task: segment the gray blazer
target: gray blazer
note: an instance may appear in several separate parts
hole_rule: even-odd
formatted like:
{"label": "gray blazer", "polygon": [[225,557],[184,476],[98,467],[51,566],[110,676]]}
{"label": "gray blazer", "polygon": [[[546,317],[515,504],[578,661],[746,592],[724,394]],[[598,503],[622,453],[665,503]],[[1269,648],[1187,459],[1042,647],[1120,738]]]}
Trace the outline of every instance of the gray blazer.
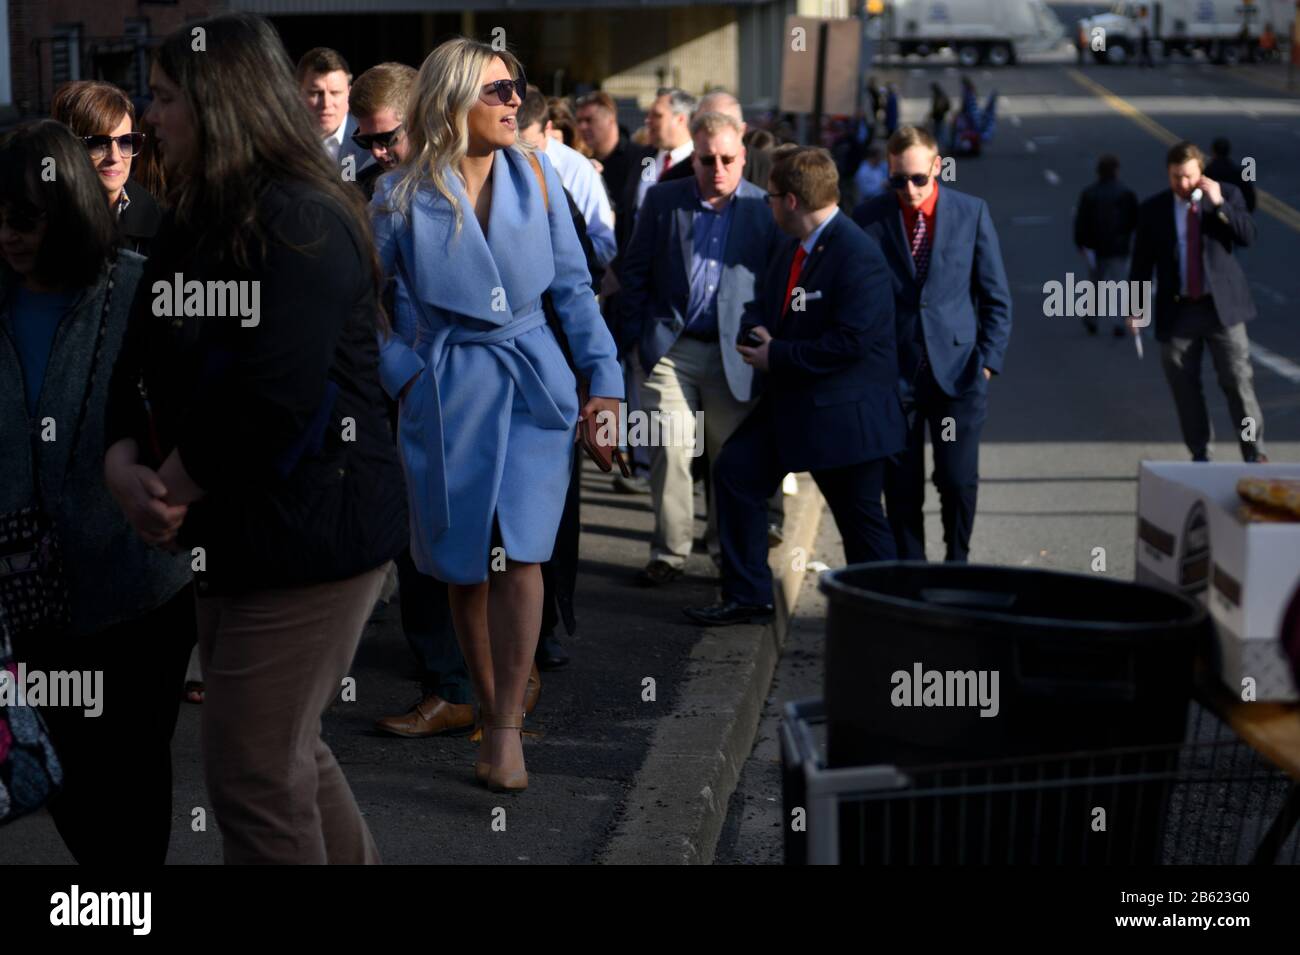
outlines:
{"label": "gray blazer", "polygon": [[[625,326],[619,344],[637,343],[642,364],[647,375],[674,344],[685,326],[690,293],[689,272],[693,249],[693,217],[699,201],[693,177],[657,184],[650,189],[637,215],[636,227],[619,266]],[[719,337],[726,380],[735,399],[746,402],[752,396],[753,372],[734,347],[745,306],[753,300],[767,261],[780,244],[781,236],[766,202],[766,191],[742,179],[732,201],[737,203],[729,229],[717,297]]]}
{"label": "gray blazer", "polygon": [[[174,556],[145,545],[130,526],[106,488],[103,476],[105,413],[109,384],[145,259],[131,252],[122,250],[115,272],[107,330],[94,373],[94,382],[71,473],[64,485],[77,418],[88,377],[107,284],[104,279],[84,291],[59,323],[33,423],[39,435],[43,418],[54,419],[55,440],[37,445],[38,470],[43,500],[58,530],[72,597],[72,635],[87,635],[140,616],[163,605],[190,581],[189,556]],[[33,485],[32,448],[21,367],[12,331],[8,302],[17,278],[6,268],[0,267],[0,512],[13,511],[37,502]]]}

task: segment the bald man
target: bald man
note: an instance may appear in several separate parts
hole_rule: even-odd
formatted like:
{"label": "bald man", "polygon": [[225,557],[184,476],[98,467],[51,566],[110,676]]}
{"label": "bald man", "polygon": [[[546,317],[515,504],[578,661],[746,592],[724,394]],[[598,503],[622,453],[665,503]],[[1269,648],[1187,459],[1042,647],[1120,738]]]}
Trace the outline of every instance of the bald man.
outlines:
{"label": "bald man", "polygon": [[[735,96],[725,90],[718,89],[704,95],[699,101],[692,117],[711,112],[717,112],[734,117],[742,126],[742,140],[747,129],[740,103]],[[747,150],[746,163],[743,172],[744,179],[766,189],[771,162],[768,150]],[[693,164],[683,163],[670,168],[659,181],[664,182],[693,176]]]}

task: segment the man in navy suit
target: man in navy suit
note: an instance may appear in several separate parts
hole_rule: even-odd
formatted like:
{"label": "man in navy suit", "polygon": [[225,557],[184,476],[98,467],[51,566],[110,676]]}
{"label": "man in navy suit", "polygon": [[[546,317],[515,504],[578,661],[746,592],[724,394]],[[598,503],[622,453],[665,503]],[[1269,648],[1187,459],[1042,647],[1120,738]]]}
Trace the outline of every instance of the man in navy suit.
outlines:
{"label": "man in navy suit", "polygon": [[1012,325],[1012,305],[998,240],[989,209],[984,201],[938,184],[941,162],[934,136],[918,127],[901,127],[887,142],[891,191],[862,203],[853,214],[857,223],[880,244],[891,273],[897,325],[900,385],[908,421],[908,446],[888,468],[885,491],[888,514],[901,560],[924,560],[924,431],[930,430],[948,561],[967,561],[977,499],[979,439],[986,416],[989,379],[1000,372]]}
{"label": "man in navy suit", "polygon": [[1212,430],[1201,382],[1202,353],[1208,348],[1229,406],[1244,461],[1268,462],[1263,447],[1263,416],[1254,391],[1249,342],[1245,325],[1256,313],[1246,276],[1232,251],[1255,241],[1256,228],[1239,188],[1204,176],[1205,157],[1197,146],[1187,141],[1172,146],[1165,160],[1170,187],[1144,202],[1139,210],[1137,232],[1129,277],[1131,281],[1148,281],[1156,275],[1155,336],[1161,347],[1162,367],[1172,390],[1184,440],[1195,461],[1208,461]]}
{"label": "man in navy suit", "polygon": [[[651,495],[656,518],[649,562],[639,578],[644,584],[661,585],[680,577],[694,539],[692,458],[704,449],[715,462],[723,444],[740,423],[751,405],[753,371],[734,349],[743,311],[754,296],[756,281],[779,237],[762,189],[742,179],[745,157],[740,124],[732,115],[703,112],[692,121],[694,177],[651,186],[639,213],[633,236],[620,262],[626,343],[634,345],[644,379],[641,385],[642,409],[663,421],[689,421],[698,445],[660,441],[651,450]],[[703,428],[694,426],[702,412]]]}
{"label": "man in navy suit", "polygon": [[907,436],[897,384],[894,302],[889,272],[879,246],[838,210],[838,172],[829,152],[817,147],[785,146],[774,152],[768,196],[777,224],[789,237],[769,262],[759,296],[748,313],[738,354],[762,374],[763,392],[756,406],[724,447],[713,470],[722,560],[722,601],[716,605],[684,610],[695,623],[711,626],[767,621],[773,614],[772,575],[767,561],[766,502],[787,472],[810,471],[835,517],[849,564],[894,559],[895,544],[880,502],[887,458],[903,449]]}

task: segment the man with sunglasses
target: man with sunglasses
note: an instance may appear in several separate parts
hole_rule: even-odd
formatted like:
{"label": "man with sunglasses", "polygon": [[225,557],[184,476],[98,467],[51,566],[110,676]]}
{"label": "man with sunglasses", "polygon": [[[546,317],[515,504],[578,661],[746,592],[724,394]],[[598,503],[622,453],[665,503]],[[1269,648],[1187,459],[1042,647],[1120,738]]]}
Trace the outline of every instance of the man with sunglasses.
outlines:
{"label": "man with sunglasses", "polygon": [[703,448],[713,460],[750,408],[754,374],[733,347],[743,311],[780,237],[762,190],[742,178],[745,161],[741,125],[733,116],[707,112],[691,121],[695,177],[657,184],[648,191],[621,266],[624,332],[638,355],[643,410],[670,421],[688,419],[695,422],[694,443],[651,448],[651,496],[656,519],[649,561],[638,580],[647,585],[664,585],[681,576],[694,540],[693,459]]}
{"label": "man with sunglasses", "polygon": [[886,469],[885,492],[888,515],[901,560],[924,560],[924,431],[930,430],[948,562],[967,561],[977,499],[979,439],[986,416],[989,379],[1000,372],[1012,325],[1012,305],[998,239],[986,202],[938,184],[942,164],[935,138],[923,128],[904,126],[887,141],[891,192],[866,201],[855,210],[854,220],[880,244],[893,277],[901,386],[908,423],[907,447]]}
{"label": "man with sunglasses", "polygon": [[368,69],[351,86],[349,107],[357,128],[350,138],[356,146],[367,151],[375,161],[358,174],[356,181],[368,200],[372,197],[378,177],[406,160],[410,148],[401,122],[407,111],[418,74],[417,70],[405,64],[394,62],[385,62]]}
{"label": "man with sunglasses", "polygon": [[341,54],[331,48],[319,47],[308,51],[298,62],[295,73],[302,99],[316,121],[326,152],[337,165],[341,176],[355,180],[363,170],[375,162],[370,153],[351,139],[357,128],[357,121],[349,114],[349,93],[352,76],[349,66]]}

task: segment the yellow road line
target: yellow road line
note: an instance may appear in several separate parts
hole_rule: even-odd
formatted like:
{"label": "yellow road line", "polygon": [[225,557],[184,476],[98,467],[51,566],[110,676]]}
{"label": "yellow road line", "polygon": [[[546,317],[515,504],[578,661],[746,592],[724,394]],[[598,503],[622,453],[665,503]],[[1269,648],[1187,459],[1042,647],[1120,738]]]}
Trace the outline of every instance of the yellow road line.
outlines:
{"label": "yellow road line", "polygon": [[[1066,73],[1077,83],[1097,96],[1113,109],[1131,120],[1156,139],[1171,147],[1183,139],[1143,113],[1130,103],[1074,68],[1067,68]],[[1295,231],[1300,232],[1300,212],[1266,191],[1257,187],[1257,209],[1267,213]]]}

